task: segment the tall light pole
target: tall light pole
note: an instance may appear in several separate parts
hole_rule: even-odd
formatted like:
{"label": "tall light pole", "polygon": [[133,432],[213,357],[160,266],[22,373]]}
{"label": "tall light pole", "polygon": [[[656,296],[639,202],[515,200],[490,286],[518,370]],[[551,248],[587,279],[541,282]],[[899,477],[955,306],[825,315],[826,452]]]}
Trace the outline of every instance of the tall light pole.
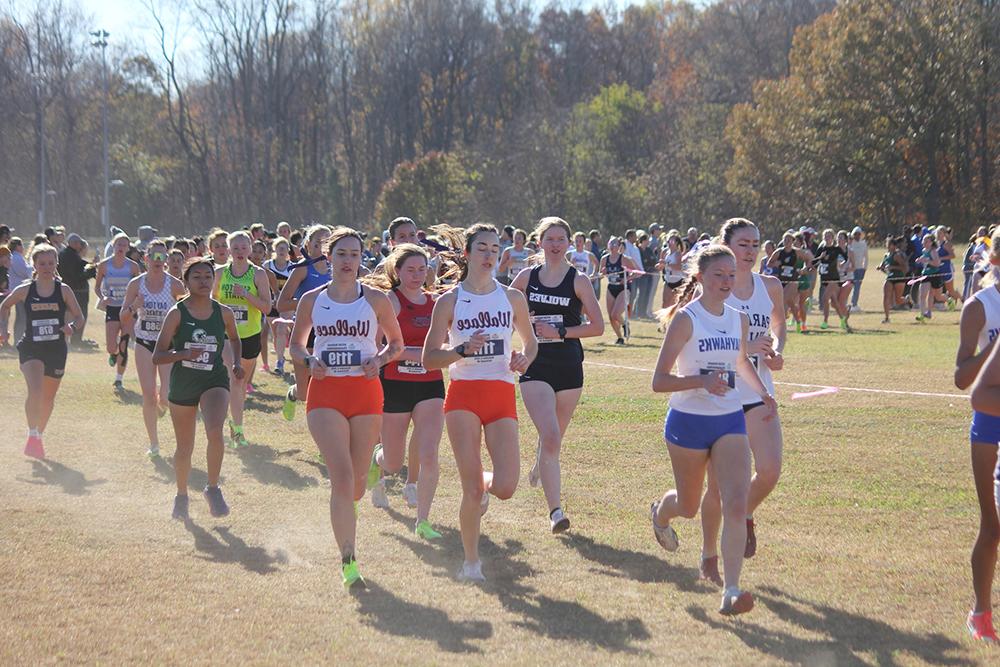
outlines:
{"label": "tall light pole", "polygon": [[107,38],[111,35],[107,31],[100,29],[89,34],[97,39],[91,45],[100,48],[102,56],[102,77],[104,98],[102,112],[103,138],[103,204],[101,214],[103,228],[107,238],[109,234],[109,168],[108,145],[108,82],[106,56]]}
{"label": "tall light pole", "polygon": [[41,92],[42,77],[37,72],[34,77],[39,138],[39,191],[40,197],[38,215],[39,232],[46,228],[46,197],[48,189],[46,179],[46,152],[45,129],[45,107]]}

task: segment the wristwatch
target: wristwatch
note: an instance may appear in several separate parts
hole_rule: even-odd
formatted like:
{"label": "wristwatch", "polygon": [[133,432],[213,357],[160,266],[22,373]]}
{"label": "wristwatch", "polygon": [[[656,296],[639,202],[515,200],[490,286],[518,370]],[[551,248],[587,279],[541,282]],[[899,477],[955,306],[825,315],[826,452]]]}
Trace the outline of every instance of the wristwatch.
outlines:
{"label": "wristwatch", "polygon": [[464,358],[466,357],[465,350],[465,346],[463,342],[453,348],[453,351],[459,355],[460,357]]}
{"label": "wristwatch", "polygon": [[561,340],[565,341],[566,337],[567,331],[566,327],[564,325],[561,325],[557,328],[557,332]]}

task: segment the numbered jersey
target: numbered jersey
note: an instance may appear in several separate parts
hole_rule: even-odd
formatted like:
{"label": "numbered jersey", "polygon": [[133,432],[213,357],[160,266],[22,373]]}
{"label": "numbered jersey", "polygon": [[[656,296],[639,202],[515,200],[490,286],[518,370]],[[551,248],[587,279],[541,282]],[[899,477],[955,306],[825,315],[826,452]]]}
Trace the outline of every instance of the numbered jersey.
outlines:
{"label": "numbered jersey", "polygon": [[127,287],[132,278],[131,266],[129,260],[123,260],[123,265],[116,269],[113,258],[106,263],[105,274],[101,286],[101,291],[107,305],[113,307],[122,307]]}
{"label": "numbered jersey", "polygon": [[[725,303],[730,306],[747,315],[749,320],[748,343],[770,332],[771,318],[773,303],[768,293],[765,282],[759,274],[751,274],[753,279],[753,292],[747,300],[738,299],[732,292]],[[772,373],[759,354],[750,354],[749,358],[755,367],[769,393],[774,393],[774,387]],[[737,376],[736,381],[736,388],[744,405],[756,403],[760,401],[759,395],[749,387],[745,380]]]}
{"label": "numbered jersey", "polygon": [[254,278],[256,269],[251,263],[246,272],[240,276],[233,275],[230,264],[221,269],[222,273],[219,284],[219,302],[230,307],[234,311],[239,338],[246,339],[260,333],[262,326],[261,311],[254,306],[243,296],[236,296],[235,287],[242,287],[250,295],[257,296],[258,292]]}
{"label": "numbered jersey", "polygon": [[587,251],[574,251],[570,253],[569,258],[571,265],[581,274],[589,277],[591,270],[590,253]]}
{"label": "numbered jersey", "polygon": [[[540,274],[542,267],[538,266],[531,270],[526,291],[526,296],[533,327],[543,322],[555,328],[580,326],[581,322],[582,303],[576,294],[575,281],[577,273],[574,268],[569,268],[560,284],[554,287],[548,287],[541,282]],[[578,338],[568,338],[564,340],[539,337],[539,349],[535,363],[560,363],[579,364],[583,359],[582,345]]]}
{"label": "numbered jersey", "polygon": [[325,288],[318,291],[312,310],[312,321],[315,338],[313,354],[327,367],[327,375],[336,377],[363,376],[361,363],[377,354],[375,338],[378,323],[374,312],[364,295],[362,286],[357,283],[358,299],[346,304],[335,302],[329,297]]}
{"label": "numbered jersey", "polygon": [[452,364],[449,371],[450,378],[454,380],[499,380],[514,383],[515,375],[510,369],[513,311],[508,297],[503,287],[495,281],[495,289],[485,295],[478,295],[467,291],[461,282],[455,289],[456,298],[452,322],[449,332],[449,343],[453,346],[466,342],[478,331],[488,338],[485,345],[475,353]]}
{"label": "numbered jersey", "polygon": [[143,299],[143,304],[139,311],[135,329],[135,335],[137,339],[156,342],[165,316],[174,303],[169,275],[164,275],[162,288],[157,292],[152,292],[149,288],[147,280],[148,273],[142,275],[139,280],[139,292]]}
{"label": "numbered jersey", "polygon": [[721,372],[730,389],[722,396],[711,394],[703,388],[674,392],[669,399],[669,407],[685,413],[703,415],[721,415],[742,410],[742,402],[736,388],[736,365],[739,353],[742,333],[741,314],[731,306],[725,305],[722,315],[717,316],[710,313],[696,300],[679,310],[692,320],[692,334],[681,350],[676,363],[678,374],[683,377],[703,375],[715,372]]}
{"label": "numbered jersey", "polygon": [[508,265],[508,278],[513,281],[517,274],[527,266],[527,259],[532,253],[531,249],[525,248],[518,250],[512,246],[508,251],[510,261]]}
{"label": "numbered jersey", "polygon": [[[430,324],[434,303],[429,294],[425,295],[425,301],[422,305],[411,302],[399,290],[395,290],[395,294],[400,304],[400,311],[397,317],[403,339],[404,346],[409,350],[422,350]],[[442,372],[438,370],[427,371],[419,361],[395,360],[383,368],[383,377],[388,380],[405,381],[437,381],[443,378]]]}
{"label": "numbered jersey", "polygon": [[66,305],[61,291],[62,283],[56,279],[53,294],[46,297],[41,296],[37,290],[37,282],[33,280],[30,284],[24,303],[26,316],[26,326],[21,342],[27,342],[33,344],[65,343],[62,328],[65,323]]}
{"label": "numbered jersey", "polygon": [[975,293],[973,297],[982,304],[985,316],[985,323],[978,337],[978,349],[981,353],[1000,333],[1000,291],[995,285],[982,289]]}

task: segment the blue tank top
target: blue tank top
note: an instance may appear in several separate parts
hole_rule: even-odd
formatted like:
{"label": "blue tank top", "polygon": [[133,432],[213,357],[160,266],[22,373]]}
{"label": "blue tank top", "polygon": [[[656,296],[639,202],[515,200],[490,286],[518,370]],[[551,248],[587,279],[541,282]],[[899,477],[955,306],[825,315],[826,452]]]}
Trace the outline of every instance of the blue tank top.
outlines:
{"label": "blue tank top", "polygon": [[309,291],[327,284],[331,281],[332,276],[329,264],[326,273],[321,273],[317,271],[314,263],[309,263],[306,268],[306,276],[296,289],[295,298],[300,299],[305,293]]}
{"label": "blue tank top", "polygon": [[122,307],[127,287],[132,278],[131,270],[129,261],[125,260],[121,268],[115,268],[113,260],[107,262],[104,279],[101,286],[108,306],[117,307]]}
{"label": "blue tank top", "polygon": [[939,246],[938,251],[939,258],[941,259],[941,265],[938,273],[950,278],[952,272],[951,256],[944,246]]}

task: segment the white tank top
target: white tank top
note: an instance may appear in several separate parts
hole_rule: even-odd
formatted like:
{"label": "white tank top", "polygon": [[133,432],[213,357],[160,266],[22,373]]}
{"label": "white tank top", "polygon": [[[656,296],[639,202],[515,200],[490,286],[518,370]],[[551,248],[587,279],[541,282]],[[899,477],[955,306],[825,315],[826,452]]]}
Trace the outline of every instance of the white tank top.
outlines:
{"label": "white tank top", "polygon": [[175,303],[171,289],[170,275],[165,275],[162,289],[157,293],[152,293],[147,286],[147,274],[143,274],[139,281],[139,292],[143,298],[144,304],[139,310],[135,331],[136,338],[154,342],[158,337],[165,315]]}
{"label": "white tank top", "polygon": [[[749,320],[748,342],[752,341],[770,331],[770,324],[773,304],[763,280],[758,274],[751,274],[753,279],[753,292],[749,300],[741,300],[731,293],[726,304],[747,315]],[[769,393],[774,394],[774,388],[772,373],[759,354],[753,354],[749,356]],[[737,376],[736,381],[736,388],[743,405],[751,404],[760,402],[760,396],[750,388],[746,381]]]}
{"label": "white tank top", "polygon": [[449,374],[451,380],[499,380],[514,383],[516,375],[509,369],[513,326],[513,314],[509,299],[501,285],[494,280],[495,290],[480,296],[465,290],[461,282],[457,287],[454,314],[449,332],[449,344],[455,346],[468,341],[475,332],[481,331],[489,340],[477,354],[462,359],[450,365]]}
{"label": "white tank top", "polygon": [[1000,332],[1000,292],[995,285],[980,290],[973,295],[982,304],[985,315],[985,324],[978,337],[978,351],[985,349],[989,344]]}
{"label": "white tank top", "polygon": [[361,363],[377,354],[376,341],[377,317],[363,294],[362,287],[358,284],[359,297],[351,303],[344,304],[333,301],[328,295],[325,287],[317,294],[312,311],[312,324],[315,335],[314,354],[327,368],[327,375],[340,377],[365,375],[360,367]]}
{"label": "white tank top", "polygon": [[721,370],[731,389],[722,396],[713,395],[703,388],[674,392],[669,399],[669,407],[685,413],[701,415],[721,415],[742,410],[742,403],[736,388],[736,364],[738,357],[742,332],[740,312],[726,304],[722,316],[711,315],[697,300],[680,309],[692,321],[692,335],[681,350],[676,362],[677,372],[679,376],[695,376]]}
{"label": "white tank top", "polygon": [[590,273],[590,253],[586,251],[573,251],[570,255],[570,262],[576,269],[580,273],[585,276],[589,277]]}
{"label": "white tank top", "polygon": [[510,262],[508,266],[508,277],[512,280],[516,277],[518,273],[526,267],[527,259],[533,252],[526,247],[519,251],[515,247],[511,246],[508,252],[510,258]]}

